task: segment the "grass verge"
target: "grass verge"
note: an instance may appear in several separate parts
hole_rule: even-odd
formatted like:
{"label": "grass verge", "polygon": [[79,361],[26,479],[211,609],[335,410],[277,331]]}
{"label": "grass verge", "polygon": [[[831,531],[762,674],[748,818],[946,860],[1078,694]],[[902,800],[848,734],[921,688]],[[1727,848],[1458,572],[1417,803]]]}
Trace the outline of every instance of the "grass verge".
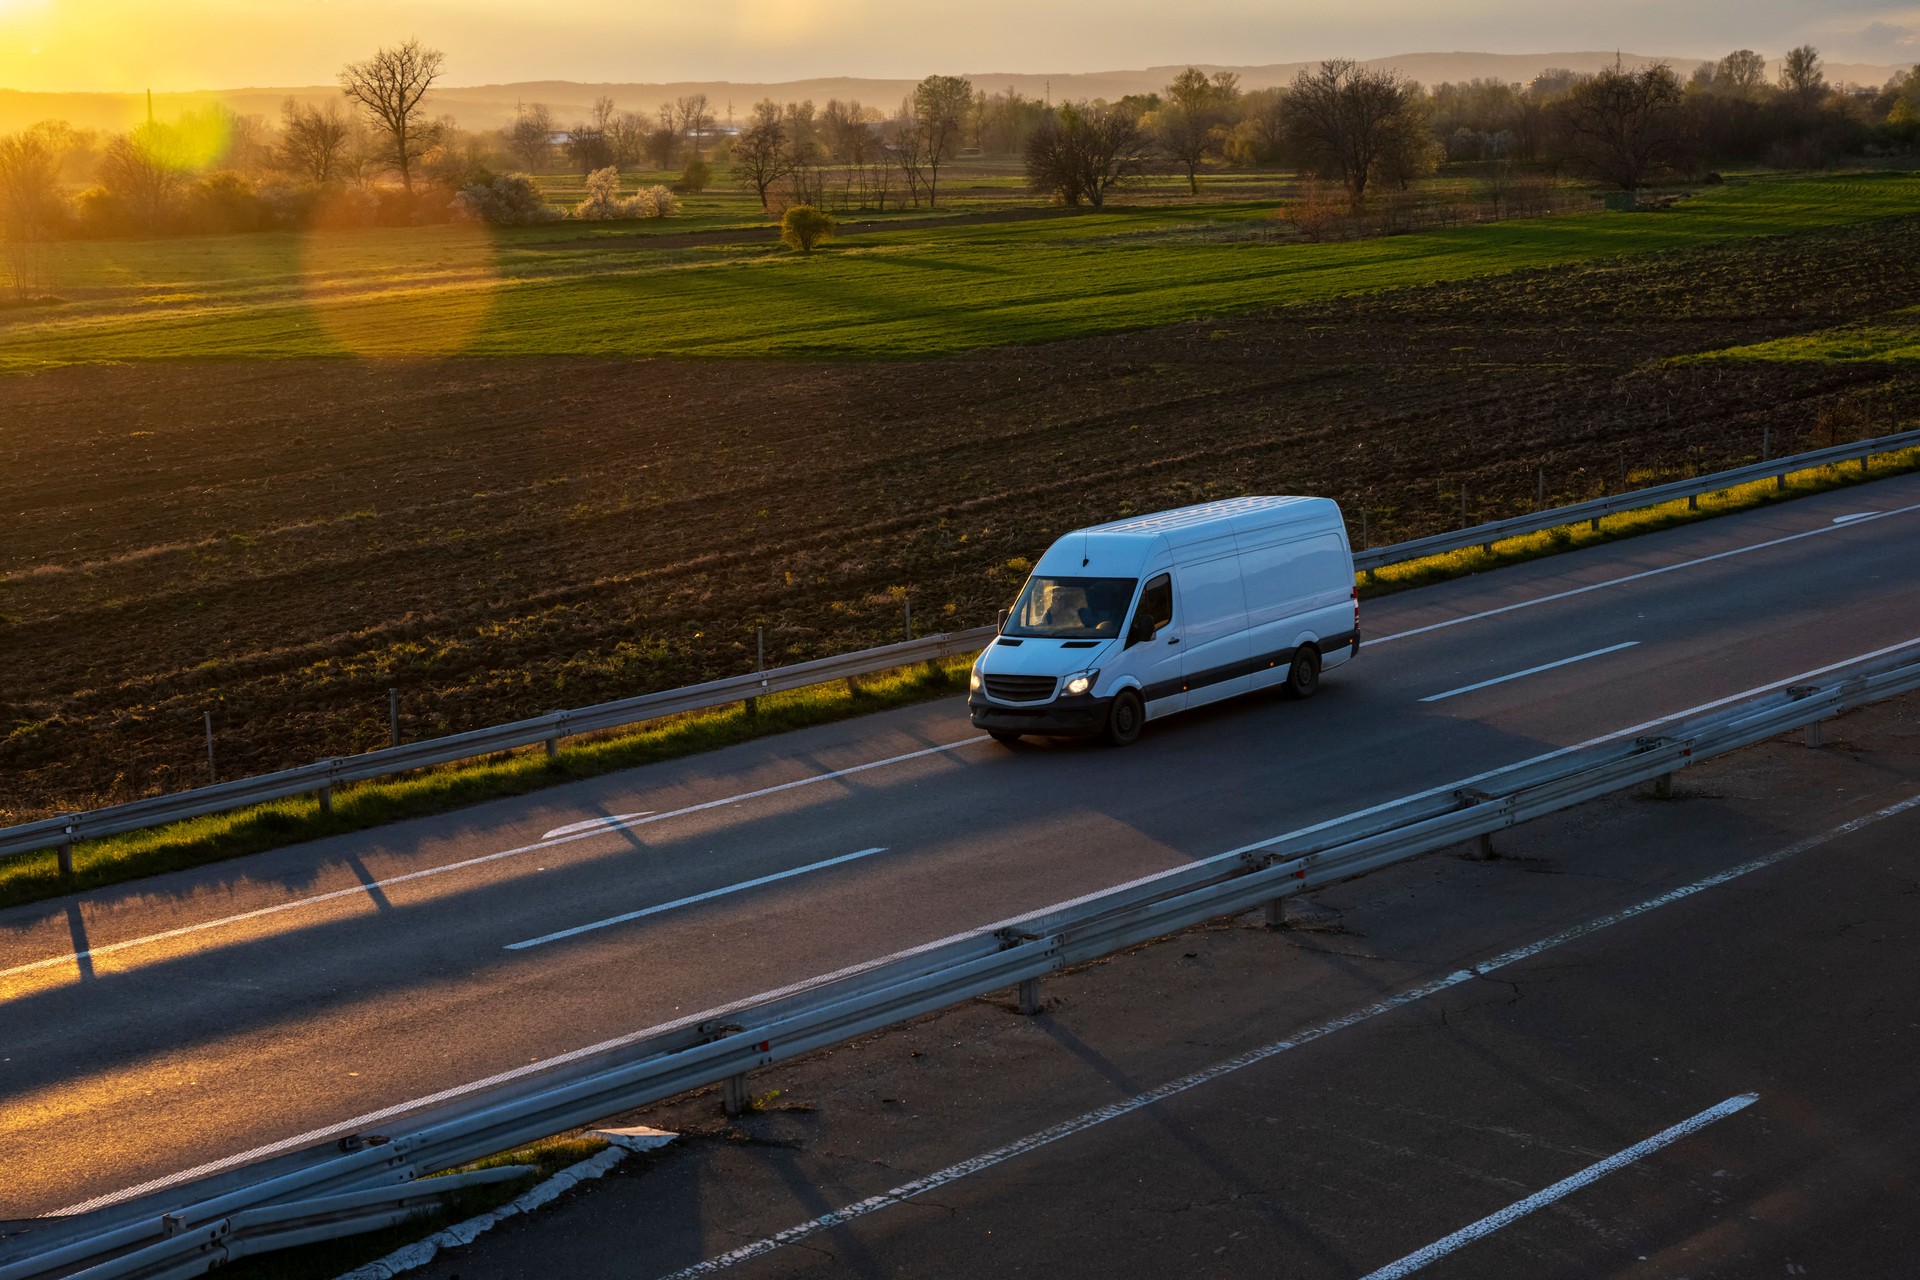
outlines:
{"label": "grass verge", "polygon": [[1854,462],[1784,473],[1784,485],[1773,477],[1699,496],[1696,507],[1684,499],[1603,518],[1596,525],[1583,522],[1498,541],[1490,548],[1478,546],[1385,567],[1361,577],[1360,592],[1363,598],[1376,597],[1493,569],[1820,493],[1920,470],[1920,447],[1868,459],[1865,468]]}
{"label": "grass verge", "polygon": [[542,748],[511,752],[336,790],[332,814],[322,812],[315,797],[302,796],[106,838],[75,843],[73,880],[62,881],[52,850],[0,862],[0,906],[14,905],[433,814],[649,763],[686,756],[757,738],[964,692],[971,657],[965,656],[862,678],[854,689],[841,682],[761,697],[752,711],[743,704],[649,722],[636,729],[586,737],[564,743],[557,758],[548,759]]}
{"label": "grass verge", "polygon": [[[843,681],[761,698],[751,713],[743,704],[646,723],[638,729],[573,740],[552,760],[536,747],[337,790],[331,815],[304,796],[75,845],[73,880],[62,881],[52,850],[0,863],[0,906],[16,905],[455,809],[632,767],[704,752],[744,741],[962,693],[971,659],[963,656],[862,679],[852,690]],[[1383,568],[1361,578],[1360,594],[1370,598],[1814,494],[1920,470],[1920,448],[1857,462],[1787,473],[1783,486],[1769,479],[1703,495],[1694,508],[1685,499],[1601,519],[1597,529],[1584,522],[1503,540],[1489,550],[1478,546]]]}
{"label": "grass verge", "polygon": [[218,1270],[224,1280],[328,1280],[378,1259],[395,1250],[425,1239],[442,1229],[504,1205],[548,1177],[603,1150],[606,1144],[592,1138],[551,1139],[464,1166],[457,1172],[508,1165],[529,1165],[535,1172],[510,1181],[463,1189],[446,1195],[440,1208],[386,1229],[239,1260]]}

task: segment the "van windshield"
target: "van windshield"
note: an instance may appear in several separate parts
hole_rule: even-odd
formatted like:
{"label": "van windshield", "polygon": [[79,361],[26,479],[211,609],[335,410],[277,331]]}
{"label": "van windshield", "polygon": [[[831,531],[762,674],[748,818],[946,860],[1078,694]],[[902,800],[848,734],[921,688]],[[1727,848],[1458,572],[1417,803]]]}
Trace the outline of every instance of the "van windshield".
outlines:
{"label": "van windshield", "polygon": [[1003,634],[1018,637],[1073,639],[1102,639],[1118,637],[1138,579],[1122,578],[1036,577],[1030,578],[1013,609]]}

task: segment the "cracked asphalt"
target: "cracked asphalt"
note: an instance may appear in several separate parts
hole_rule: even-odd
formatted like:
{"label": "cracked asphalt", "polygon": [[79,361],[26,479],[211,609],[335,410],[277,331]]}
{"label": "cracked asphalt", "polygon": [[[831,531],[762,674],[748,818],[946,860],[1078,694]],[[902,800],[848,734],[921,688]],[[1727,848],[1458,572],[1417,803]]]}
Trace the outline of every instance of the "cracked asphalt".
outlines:
{"label": "cracked asphalt", "polygon": [[[1417,1273],[1440,1278],[1910,1276],[1920,1237],[1920,864],[1920,806],[1415,999],[1410,989],[1719,875],[1920,793],[1920,699],[1903,699],[1831,723],[1823,750],[1784,738],[1680,774],[1671,801],[1623,794],[1507,832],[1491,863],[1444,852],[1289,902],[1287,929],[1270,933],[1255,916],[1203,926],[1044,983],[1041,1015],[1018,1017],[1009,992],[753,1076],[760,1111],[729,1122],[710,1090],[626,1117],[681,1132],[685,1139],[435,1262],[422,1280],[516,1280],[553,1275],[667,1277],[930,1175],[938,1185],[725,1267],[733,1276],[1270,1276],[1347,1279],[1366,1276],[1725,1100],[1752,1092],[1758,1101],[1444,1255]],[[1302,1043],[1050,1142],[994,1160],[1005,1145],[1289,1037]]]}

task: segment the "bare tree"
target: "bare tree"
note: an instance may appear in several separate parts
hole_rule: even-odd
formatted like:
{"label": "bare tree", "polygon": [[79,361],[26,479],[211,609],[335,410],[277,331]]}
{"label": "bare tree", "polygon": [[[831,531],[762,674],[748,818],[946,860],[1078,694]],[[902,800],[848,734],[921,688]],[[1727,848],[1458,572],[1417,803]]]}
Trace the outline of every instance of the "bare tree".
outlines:
{"label": "bare tree", "polygon": [[625,169],[638,168],[646,155],[649,132],[647,118],[637,111],[622,111],[607,123],[606,132],[613,163]]}
{"label": "bare tree", "polygon": [[1165,89],[1169,105],[1154,114],[1154,130],[1161,149],[1187,176],[1191,194],[1199,195],[1198,169],[1207,157],[1217,151],[1224,140],[1222,129],[1239,94],[1237,74],[1223,72],[1210,79],[1196,67],[1188,66]]}
{"label": "bare tree", "polygon": [[926,185],[929,208],[936,206],[940,163],[958,148],[973,101],[973,85],[965,77],[930,75],[916,87],[913,96],[914,115],[924,139],[923,152],[928,170]]}
{"label": "bare tree", "polygon": [[1342,181],[1356,210],[1364,204],[1368,185],[1391,148],[1404,142],[1408,131],[1405,120],[1418,96],[1418,87],[1391,72],[1367,70],[1351,60],[1324,61],[1316,71],[1301,70],[1287,92],[1286,109],[1290,136],[1296,150],[1315,168]]}
{"label": "bare tree", "polygon": [[1780,87],[1803,108],[1810,108],[1817,105],[1825,97],[1827,88],[1820,52],[1810,44],[1791,49],[1785,56],[1780,73]]}
{"label": "bare tree", "polygon": [[926,155],[927,133],[922,127],[914,108],[912,95],[902,101],[899,113],[891,127],[890,156],[902,175],[914,206],[918,207],[926,181]]}
{"label": "bare tree", "polygon": [[713,127],[714,118],[708,97],[704,93],[680,97],[671,107],[672,126],[682,135],[691,138],[695,160],[701,158],[704,135]]}
{"label": "bare tree", "polygon": [[763,210],[769,207],[769,192],[788,172],[790,161],[786,126],[780,106],[769,99],[755,105],[752,121],[732,143],[732,160],[735,173],[742,186],[755,191]]}
{"label": "bare tree", "polygon": [[425,110],[424,99],[442,69],[443,53],[423,46],[413,37],[393,49],[379,49],[369,60],[344,66],[338,76],[344,95],[359,106],[368,119],[385,137],[385,154],[381,157],[399,173],[404,188],[411,194],[414,165],[434,146],[436,129]]}
{"label": "bare tree", "polygon": [[59,208],[59,154],[45,136],[31,131],[0,137],[0,241],[14,294],[23,300],[46,287],[43,245],[49,236]]}
{"label": "bare tree", "polygon": [[1631,72],[1615,65],[1580,83],[1557,107],[1571,157],[1596,174],[1628,191],[1639,189],[1651,171],[1676,157],[1680,141],[1680,108],[1685,93],[1670,66],[1659,62]]}
{"label": "bare tree", "polygon": [[539,173],[551,161],[552,143],[555,127],[551,111],[545,104],[535,103],[518,108],[513,122],[506,130],[508,149],[526,172],[532,174]]}
{"label": "bare tree", "polygon": [[1730,52],[1715,65],[1711,84],[1715,91],[1733,96],[1752,97],[1758,95],[1766,86],[1766,62],[1763,56],[1752,50],[1743,49]]}
{"label": "bare tree", "polygon": [[665,170],[673,168],[680,149],[680,139],[670,122],[647,133],[644,146],[647,157],[655,168]]}
{"label": "bare tree", "polygon": [[147,229],[158,229],[185,180],[187,169],[185,149],[175,128],[162,123],[148,123],[125,135],[114,138],[103,151],[99,165],[100,184],[121,200],[137,222]]}
{"label": "bare tree", "polygon": [[350,124],[335,101],[303,107],[290,97],[283,102],[281,137],[274,154],[274,163],[282,170],[317,185],[328,185],[344,176],[347,149],[351,134]]}
{"label": "bare tree", "polygon": [[1030,186],[1052,194],[1069,206],[1079,206],[1083,201],[1099,209],[1111,189],[1142,174],[1146,169],[1148,142],[1139,122],[1129,111],[1067,104],[1045,120],[1030,134],[1025,147],[1025,166]]}

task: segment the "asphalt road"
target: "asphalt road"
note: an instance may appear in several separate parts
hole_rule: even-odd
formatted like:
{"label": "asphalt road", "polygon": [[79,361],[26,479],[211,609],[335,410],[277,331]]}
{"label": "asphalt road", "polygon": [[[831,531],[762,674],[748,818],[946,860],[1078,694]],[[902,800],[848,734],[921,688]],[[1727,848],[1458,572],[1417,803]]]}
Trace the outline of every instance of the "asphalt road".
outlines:
{"label": "asphalt road", "polygon": [[[1920,635],[1919,480],[1895,480],[1392,597],[1365,608],[1366,649],[1307,705],[1257,698],[1174,718],[1125,753],[1079,743],[1006,750],[975,737],[957,700],[832,726],[380,830],[0,914],[0,1217],[23,1217],[98,1200],[246,1153],[364,1127],[366,1116],[795,980],[998,920],[1333,816],[1773,684]],[[607,815],[630,815],[618,829],[547,835]],[[580,927],[691,898],[703,900],[579,933]]]}
{"label": "asphalt road", "polygon": [[1251,916],[1209,925],[1046,981],[1038,1018],[982,1001],[754,1075],[765,1110],[725,1123],[712,1090],[625,1119],[680,1132],[682,1140],[436,1261],[419,1280],[532,1280],[556,1273],[651,1279],[875,1276],[1273,1276],[1299,1280],[1524,1280],[1910,1276],[1920,1221],[1920,1026],[1911,980],[1920,970],[1920,698],[1842,719],[1822,751],[1781,739],[1687,771],[1671,802],[1622,794],[1509,831],[1493,863],[1436,854],[1289,903],[1298,927],[1270,934]]}

